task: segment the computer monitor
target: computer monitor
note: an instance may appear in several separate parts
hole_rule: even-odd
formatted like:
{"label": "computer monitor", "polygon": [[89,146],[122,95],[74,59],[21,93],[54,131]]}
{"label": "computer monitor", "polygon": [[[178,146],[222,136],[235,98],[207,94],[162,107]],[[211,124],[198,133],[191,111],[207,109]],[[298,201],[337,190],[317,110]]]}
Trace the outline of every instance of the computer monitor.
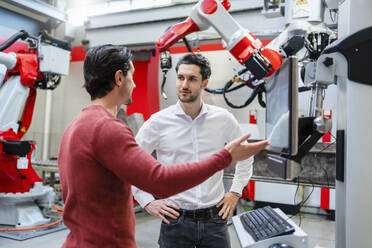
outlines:
{"label": "computer monitor", "polygon": [[298,62],[296,57],[289,57],[275,73],[271,77],[266,80],[266,138],[270,141],[271,145],[267,149],[267,150],[284,155],[288,156],[297,154],[298,146]]}

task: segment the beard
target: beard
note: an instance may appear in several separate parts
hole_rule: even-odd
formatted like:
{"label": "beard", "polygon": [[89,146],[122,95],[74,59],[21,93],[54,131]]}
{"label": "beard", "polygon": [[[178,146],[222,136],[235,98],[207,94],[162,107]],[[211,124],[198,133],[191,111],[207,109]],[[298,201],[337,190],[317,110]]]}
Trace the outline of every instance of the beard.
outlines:
{"label": "beard", "polygon": [[179,100],[184,103],[191,103],[196,101],[199,97],[201,93],[201,91],[198,91],[193,94],[191,93],[184,97],[181,93],[178,93],[177,95]]}
{"label": "beard", "polygon": [[131,105],[132,103],[132,98],[128,99],[128,101],[124,104],[127,105]]}
{"label": "beard", "polygon": [[178,97],[181,102],[188,103],[194,102],[196,101],[198,97],[196,96],[190,95],[189,97],[185,97],[183,98],[179,96],[181,95],[178,95]]}
{"label": "beard", "polygon": [[127,98],[125,102],[124,101],[124,105],[131,105],[132,104],[133,94],[133,88],[125,98]]}

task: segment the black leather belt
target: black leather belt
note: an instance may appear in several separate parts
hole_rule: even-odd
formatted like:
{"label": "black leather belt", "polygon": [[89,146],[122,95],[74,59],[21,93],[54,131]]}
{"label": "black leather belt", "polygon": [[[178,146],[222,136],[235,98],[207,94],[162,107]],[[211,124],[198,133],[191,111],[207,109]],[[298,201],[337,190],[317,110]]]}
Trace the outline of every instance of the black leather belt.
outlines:
{"label": "black leather belt", "polygon": [[181,209],[180,211],[184,216],[189,218],[201,220],[204,219],[210,219],[218,215],[218,213],[221,208],[218,208],[214,206],[213,207],[201,209],[191,210],[187,210]]}

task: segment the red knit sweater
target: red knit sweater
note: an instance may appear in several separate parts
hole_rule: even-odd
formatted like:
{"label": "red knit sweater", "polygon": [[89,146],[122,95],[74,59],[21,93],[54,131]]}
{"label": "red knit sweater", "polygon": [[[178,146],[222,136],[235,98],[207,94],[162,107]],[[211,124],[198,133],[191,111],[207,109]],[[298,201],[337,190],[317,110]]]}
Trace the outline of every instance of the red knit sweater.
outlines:
{"label": "red knit sweater", "polygon": [[133,185],[158,197],[165,198],[183,191],[199,184],[219,170],[223,169],[231,163],[231,155],[224,149],[207,159],[200,162],[164,167],[150,155],[141,149],[135,142],[132,131],[127,127],[125,123],[115,118],[101,106],[87,106],[82,112],[67,128],[62,139],[58,159],[63,196],[65,204],[63,219],[70,232],[63,246],[64,248],[77,247],[81,248],[100,247],[122,247],[129,248],[136,247],[134,236],[135,228],[135,219],[130,185]]}

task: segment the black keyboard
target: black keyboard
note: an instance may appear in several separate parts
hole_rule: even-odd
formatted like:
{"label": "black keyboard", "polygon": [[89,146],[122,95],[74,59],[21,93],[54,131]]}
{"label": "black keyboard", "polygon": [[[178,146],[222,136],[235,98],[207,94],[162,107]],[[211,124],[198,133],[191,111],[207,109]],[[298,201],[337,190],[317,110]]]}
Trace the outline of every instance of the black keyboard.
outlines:
{"label": "black keyboard", "polygon": [[240,217],[241,222],[246,231],[250,234],[255,241],[259,241],[273,237],[289,234],[294,232],[295,228],[292,226],[283,218],[269,206],[253,210],[249,212],[243,213]]}

